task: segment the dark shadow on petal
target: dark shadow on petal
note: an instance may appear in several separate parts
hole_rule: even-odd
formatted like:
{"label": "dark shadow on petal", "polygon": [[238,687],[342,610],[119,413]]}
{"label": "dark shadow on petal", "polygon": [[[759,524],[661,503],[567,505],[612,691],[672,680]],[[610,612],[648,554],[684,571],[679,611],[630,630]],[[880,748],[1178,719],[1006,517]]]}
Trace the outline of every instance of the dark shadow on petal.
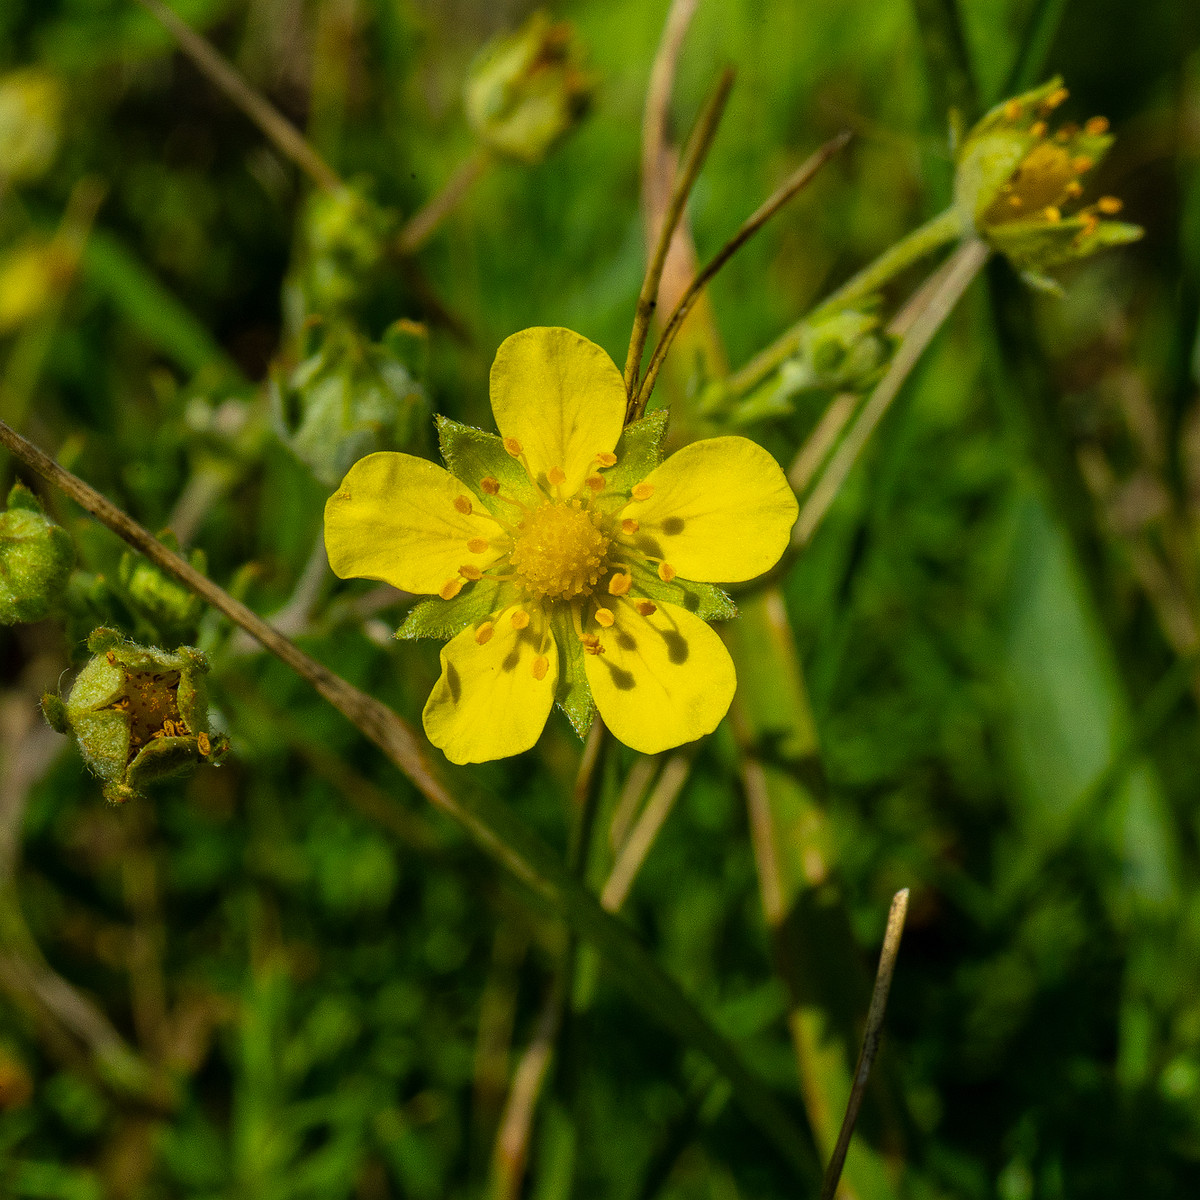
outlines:
{"label": "dark shadow on petal", "polygon": [[677,630],[666,630],[661,632],[667,647],[668,659],[672,664],[679,665],[687,661],[689,654],[688,642]]}
{"label": "dark shadow on petal", "polygon": [[632,691],[636,685],[635,677],[630,672],[618,667],[606,660],[602,659],[611,676],[614,687],[622,691]]}
{"label": "dark shadow on petal", "polygon": [[505,672],[511,672],[516,670],[520,660],[520,639],[518,638],[517,643],[501,663],[501,670]]}
{"label": "dark shadow on petal", "polygon": [[461,696],[461,682],[459,674],[453,664],[447,663],[445,667],[445,675],[451,698],[453,703],[457,704]]}
{"label": "dark shadow on petal", "polygon": [[626,651],[634,651],[637,647],[637,643],[635,638],[630,633],[622,629],[618,628],[613,631],[614,639],[619,647]]}
{"label": "dark shadow on petal", "polygon": [[670,536],[677,535],[683,532],[685,527],[685,521],[680,517],[675,516],[667,518],[661,522],[661,526],[663,533]]}
{"label": "dark shadow on petal", "polygon": [[641,533],[634,540],[635,547],[642,553],[652,558],[660,559],[664,556],[661,544],[657,539],[645,533]]}

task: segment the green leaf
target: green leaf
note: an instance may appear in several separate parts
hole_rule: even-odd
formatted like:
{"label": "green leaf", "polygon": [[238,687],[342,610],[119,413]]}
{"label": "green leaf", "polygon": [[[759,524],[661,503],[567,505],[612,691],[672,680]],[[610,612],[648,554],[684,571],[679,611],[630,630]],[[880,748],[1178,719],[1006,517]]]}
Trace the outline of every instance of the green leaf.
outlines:
{"label": "green leaf", "polygon": [[400,639],[427,637],[449,639],[471,624],[501,610],[509,601],[502,593],[513,590],[505,582],[484,578],[472,584],[451,600],[434,598],[422,601],[413,607],[395,634]]}
{"label": "green leaf", "polygon": [[625,428],[615,448],[617,464],[605,472],[606,486],[604,496],[627,493],[662,461],[661,446],[666,433],[669,413],[665,409],[654,412]]}
{"label": "green leaf", "polygon": [[694,582],[677,577],[669,583],[663,582],[654,570],[645,563],[630,563],[633,580],[632,594],[644,596],[656,602],[671,603],[683,608],[706,621],[728,620],[737,615],[737,609],[731,598],[724,592],[713,585]]}
{"label": "green leaf", "polygon": [[573,627],[568,606],[558,605],[552,617],[552,625],[560,656],[560,673],[556,701],[570,721],[577,734],[582,738],[589,732],[596,710],[585,672],[584,648]]}
{"label": "green leaf", "polygon": [[491,476],[499,481],[503,493],[528,505],[538,504],[540,499],[520,462],[508,454],[498,436],[451,420],[439,415],[436,419],[442,456],[450,472],[472,490],[489,510],[498,515],[512,517],[511,507],[503,501],[484,492],[479,485],[483,478]]}

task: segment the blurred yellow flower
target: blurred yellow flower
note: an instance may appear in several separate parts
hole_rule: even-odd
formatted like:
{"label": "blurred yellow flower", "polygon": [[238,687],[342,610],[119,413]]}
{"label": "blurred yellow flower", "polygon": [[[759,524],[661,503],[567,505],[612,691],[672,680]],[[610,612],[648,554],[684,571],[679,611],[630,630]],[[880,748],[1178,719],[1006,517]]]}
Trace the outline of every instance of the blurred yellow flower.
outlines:
{"label": "blurred yellow flower", "polygon": [[534,328],[513,335],[500,346],[490,375],[491,405],[501,437],[439,419],[443,455],[450,470],[407,454],[380,452],[358,461],[325,507],[325,539],[332,568],[338,576],[382,579],[407,592],[436,596],[415,608],[397,635],[450,637],[441,654],[442,673],[424,709],[425,732],[453,763],[480,762],[520,753],[535,744],[557,699],[582,735],[596,708],[615,736],[638,751],[655,754],[715,730],[731,702],[736,682],[731,658],[707,621],[733,615],[733,605],[711,584],[745,581],[773,567],[787,546],[798,505],[782,471],[768,452],[747,438],[727,436],[692,443],[659,464],[666,414],[657,412],[623,430],[626,396],[621,374],[603,349],[565,328]]}

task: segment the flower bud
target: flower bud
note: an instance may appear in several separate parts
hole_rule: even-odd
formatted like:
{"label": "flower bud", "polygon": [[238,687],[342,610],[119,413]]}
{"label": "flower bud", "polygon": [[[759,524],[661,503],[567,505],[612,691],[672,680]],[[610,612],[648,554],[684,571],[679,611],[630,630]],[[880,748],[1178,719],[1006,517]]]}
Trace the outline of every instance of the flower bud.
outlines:
{"label": "flower bud", "polygon": [[287,377],[277,374],[271,382],[272,407],[279,436],[323,484],[332,487],[339,483],[354,462],[373,451],[399,448],[409,443],[427,406],[424,390],[411,374],[410,365],[417,356],[416,343],[424,341],[423,328],[411,322],[397,322],[380,343],[373,343],[346,326],[334,326],[312,318],[307,326],[303,360]]}
{"label": "flower bud", "polygon": [[22,68],[0,77],[0,174],[12,181],[27,181],[41,176],[53,162],[59,145],[63,103],[62,91],[54,77],[37,68]]}
{"label": "flower bud", "polygon": [[484,47],[469,70],[464,95],[467,120],[481,140],[497,153],[529,163],[540,161],[557,141],[579,121],[589,106],[594,82],[581,66],[582,48],[569,22],[552,23],[544,13],[538,11],[515,33],[497,38]]}
{"label": "flower bud", "polygon": [[1084,190],[1082,180],[1106,154],[1113,141],[1106,118],[1094,117],[1081,126],[1067,124],[1051,131],[1051,115],[1068,94],[1057,77],[1044,85],[993,108],[967,135],[956,158],[955,203],[965,225],[1007,256],[1034,286],[1057,288],[1043,273],[1044,269],[1093,254],[1100,249],[1137,240],[1143,234],[1139,226],[1103,219],[1120,210],[1120,202],[1109,196],[1082,207],[1076,205]]}
{"label": "flower bud", "polygon": [[0,335],[6,335],[46,313],[65,289],[74,272],[74,263],[65,247],[59,242],[33,239],[5,251],[0,257]]}
{"label": "flower bud", "polygon": [[28,623],[45,619],[65,587],[74,561],[74,546],[68,534],[47,518],[37,497],[27,488],[17,482],[9,493],[7,511],[0,513],[0,624]]}
{"label": "flower bud", "polygon": [[42,709],[50,726],[74,737],[89,768],[103,781],[103,795],[114,804],[142,796],[144,787],[156,781],[185,772],[199,762],[216,760],[228,748],[226,739],[209,733],[207,691],[204,677],[208,670],[207,658],[191,646],[171,652],[130,642],[114,629],[100,628],[93,632],[87,643],[93,656],[78,675],[65,702],[53,695],[43,696]]}
{"label": "flower bud", "polygon": [[[128,550],[122,557],[118,571],[118,578],[130,606],[154,631],[157,638],[173,645],[193,637],[204,608],[204,602],[181,583],[141,555]],[[203,550],[195,549],[189,557],[190,564],[203,574],[208,566]],[[169,549],[179,553],[178,540],[168,531],[158,537]]]}

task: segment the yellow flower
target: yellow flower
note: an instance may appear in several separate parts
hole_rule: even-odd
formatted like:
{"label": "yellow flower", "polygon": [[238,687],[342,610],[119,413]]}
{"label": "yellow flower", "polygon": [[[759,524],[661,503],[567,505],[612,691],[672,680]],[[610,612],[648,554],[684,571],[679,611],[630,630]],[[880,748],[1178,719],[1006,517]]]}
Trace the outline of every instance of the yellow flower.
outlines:
{"label": "yellow flower", "polygon": [[520,753],[536,743],[556,699],[583,735],[596,708],[612,733],[636,750],[652,754],[711,733],[728,710],[736,684],[732,660],[707,621],[734,615],[730,599],[711,584],[746,581],[773,567],[787,545],[798,507],[786,479],[769,452],[746,438],[728,436],[692,443],[659,464],[667,414],[658,412],[623,429],[626,395],[621,374],[603,349],[565,328],[534,328],[515,334],[501,345],[490,373],[491,402],[500,437],[439,418],[442,453],[450,470],[407,454],[380,452],[358,461],[325,507],[325,539],[332,568],[338,576],[382,579],[405,591],[438,597],[416,606],[397,635],[449,637],[441,653],[442,673],[423,711],[427,736],[455,763],[480,762]]}

